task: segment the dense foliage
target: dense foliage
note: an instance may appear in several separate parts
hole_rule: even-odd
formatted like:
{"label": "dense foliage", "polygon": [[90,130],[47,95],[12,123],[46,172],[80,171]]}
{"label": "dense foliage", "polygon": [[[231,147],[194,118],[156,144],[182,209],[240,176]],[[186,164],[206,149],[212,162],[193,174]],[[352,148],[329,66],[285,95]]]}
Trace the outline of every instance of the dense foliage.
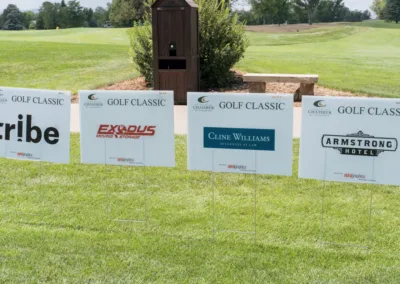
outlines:
{"label": "dense foliage", "polygon": [[85,27],[92,27],[103,26],[108,19],[108,8],[107,10],[101,7],[97,7],[94,12],[92,8],[85,8],[81,6],[79,1],[74,0],[66,2],[63,0],[59,3],[55,3],[47,1],[42,3],[37,16],[36,29],[54,29],[57,27],[62,28]]}
{"label": "dense foliage", "polygon": [[370,8],[377,16],[380,19],[384,19],[384,10],[386,6],[386,0],[374,0]]}
{"label": "dense foliage", "polygon": [[377,14],[378,18],[381,19],[385,20],[388,22],[392,22],[399,23],[400,21],[400,0],[374,0],[370,8],[373,11]]}
{"label": "dense foliage", "polygon": [[[233,76],[231,69],[243,56],[248,44],[245,34],[245,28],[243,24],[239,22],[236,14],[231,14],[229,7],[225,5],[224,1],[199,0],[199,29],[200,51],[200,83],[202,88],[223,87],[227,86],[231,83]],[[143,25],[133,27],[129,32],[131,44],[130,53],[135,66],[151,85],[153,81],[152,74],[152,41],[151,16],[147,14]]]}
{"label": "dense foliage", "polygon": [[344,0],[249,0],[252,8],[250,11],[239,11],[240,20],[246,21],[248,25],[269,24],[281,24],[285,23],[292,24],[300,23],[327,22],[359,22],[365,20],[371,19],[371,14],[367,9],[366,11],[352,10],[345,6]]}
{"label": "dense foliage", "polygon": [[[17,27],[17,29],[54,29],[58,27],[61,28],[84,27],[103,27],[108,20],[109,22],[109,5],[107,8],[97,7],[94,11],[90,8],[85,8],[81,6],[79,1],[74,0],[66,2],[63,0],[60,3],[47,1],[43,2],[38,11],[38,13],[32,12],[34,11],[21,12],[16,5],[10,4],[3,12],[0,16],[0,28],[7,29],[12,29],[9,27]],[[12,11],[11,19],[8,18]],[[7,26],[3,25],[8,21]]]}
{"label": "dense foliage", "polygon": [[144,76],[146,81],[151,85],[153,84],[153,61],[152,38],[152,29],[151,22],[147,16],[144,24],[140,26],[136,24],[133,28],[128,31],[128,33],[130,40],[130,48],[129,53],[132,59],[132,61],[136,69]]}
{"label": "dense foliage", "polygon": [[385,20],[389,21],[389,22],[393,21],[397,23],[399,23],[400,21],[400,0],[387,0],[385,9],[384,10],[384,16]]}
{"label": "dense foliage", "polygon": [[0,27],[5,30],[22,30],[23,26],[21,22],[24,19],[21,17],[21,13],[16,5],[9,5],[8,6],[4,11],[1,17],[1,21],[5,21],[1,23]]}
{"label": "dense foliage", "polygon": [[110,20],[113,25],[117,27],[132,27],[134,21],[142,20],[144,13],[144,8],[145,4],[143,0],[113,0],[110,9]]}

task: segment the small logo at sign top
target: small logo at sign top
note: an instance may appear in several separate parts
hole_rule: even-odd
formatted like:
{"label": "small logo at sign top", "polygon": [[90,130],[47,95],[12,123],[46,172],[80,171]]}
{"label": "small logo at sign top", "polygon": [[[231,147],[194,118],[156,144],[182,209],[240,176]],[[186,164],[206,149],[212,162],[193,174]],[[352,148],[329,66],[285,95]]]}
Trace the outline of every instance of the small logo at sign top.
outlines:
{"label": "small logo at sign top", "polygon": [[1,89],[0,92],[0,104],[6,104],[7,102],[7,98],[3,96],[5,95],[2,93],[1,94]]}
{"label": "small logo at sign top", "polygon": [[315,107],[325,107],[326,105],[324,101],[322,100],[317,100],[319,101],[315,101],[314,104]]}
{"label": "small logo at sign top", "polygon": [[94,95],[96,94],[90,94],[88,97],[89,100],[97,100],[98,98]]}
{"label": "small logo at sign top", "polygon": [[206,103],[209,101],[205,98],[208,98],[205,96],[201,96],[203,97],[199,97],[198,100],[199,103]]}
{"label": "small logo at sign top", "polygon": [[313,103],[313,106],[315,107],[310,108],[308,111],[309,116],[318,116],[323,117],[330,116],[332,113],[331,109],[325,107],[327,106],[325,101],[323,100],[318,100]]}
{"label": "small logo at sign top", "polygon": [[195,112],[196,111],[205,112],[210,112],[214,110],[214,106],[207,100],[207,96],[202,96],[197,99],[198,103],[194,104],[193,108]]}

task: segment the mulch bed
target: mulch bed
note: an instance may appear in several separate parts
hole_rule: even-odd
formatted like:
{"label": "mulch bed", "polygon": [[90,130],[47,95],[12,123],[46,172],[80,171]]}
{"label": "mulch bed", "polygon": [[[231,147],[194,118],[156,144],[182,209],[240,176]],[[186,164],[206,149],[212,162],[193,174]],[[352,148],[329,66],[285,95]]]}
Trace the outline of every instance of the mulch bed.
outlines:
{"label": "mulch bed", "polygon": [[[151,90],[151,87],[148,87],[143,77],[139,77],[133,79],[124,81],[111,85],[101,87],[99,90]],[[267,83],[267,93],[292,94],[299,88],[299,84],[293,83]],[[352,97],[356,96],[359,97],[370,97],[364,94],[359,94],[348,92],[330,89],[326,88],[316,85],[315,90],[315,95],[320,96],[329,96]],[[237,82],[232,88],[226,89],[210,89],[206,92],[215,92],[238,93],[249,93],[249,86],[241,80],[241,76],[243,73],[239,71],[234,71],[236,72]],[[78,103],[78,95],[74,94],[72,99],[72,103]],[[301,103],[295,103],[296,108],[297,107],[301,106]]]}

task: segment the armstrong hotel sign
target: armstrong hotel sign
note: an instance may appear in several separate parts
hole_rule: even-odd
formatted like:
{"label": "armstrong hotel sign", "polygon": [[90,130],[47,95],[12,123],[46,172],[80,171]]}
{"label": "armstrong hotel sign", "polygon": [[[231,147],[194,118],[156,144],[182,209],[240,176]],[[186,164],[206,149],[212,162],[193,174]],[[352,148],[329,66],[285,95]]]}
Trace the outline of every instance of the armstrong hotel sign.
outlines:
{"label": "armstrong hotel sign", "polygon": [[303,101],[303,115],[301,140],[299,176],[305,178],[325,179],[335,181],[344,181],[400,185],[400,176],[398,172],[398,164],[400,160],[400,154],[398,150],[398,139],[400,139],[400,100],[392,99],[307,97]]}

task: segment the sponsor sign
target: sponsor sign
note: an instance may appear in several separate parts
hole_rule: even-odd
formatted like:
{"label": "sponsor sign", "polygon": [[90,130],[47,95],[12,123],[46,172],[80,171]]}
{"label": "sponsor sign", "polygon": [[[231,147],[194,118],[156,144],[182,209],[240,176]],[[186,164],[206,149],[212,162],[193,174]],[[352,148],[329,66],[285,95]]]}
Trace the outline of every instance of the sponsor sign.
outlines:
{"label": "sponsor sign", "polygon": [[12,158],[21,160],[42,161],[58,163],[69,163],[70,135],[70,112],[71,96],[70,92],[42,90],[0,87],[0,157]]}
{"label": "sponsor sign", "polygon": [[81,139],[81,157],[82,163],[95,164],[103,164],[129,166],[160,166],[171,167],[175,166],[174,141],[174,105],[172,92],[146,91],[80,91]]}
{"label": "sponsor sign", "polygon": [[400,156],[398,142],[400,138],[400,130],[398,126],[400,122],[400,99],[355,98],[323,97],[303,97],[302,130],[300,144],[300,159],[299,178],[310,178],[323,180],[386,184],[400,185],[400,176],[396,173]]}
{"label": "sponsor sign", "polygon": [[223,149],[230,149],[253,150],[258,150],[275,151],[275,130],[269,129],[256,129],[234,128],[206,127],[204,127],[204,148],[210,148],[214,149],[218,148]]}
{"label": "sponsor sign", "polygon": [[188,164],[189,170],[198,170],[222,172],[291,175],[292,171],[293,99],[293,95],[261,94],[232,94],[210,93],[188,93]]}

